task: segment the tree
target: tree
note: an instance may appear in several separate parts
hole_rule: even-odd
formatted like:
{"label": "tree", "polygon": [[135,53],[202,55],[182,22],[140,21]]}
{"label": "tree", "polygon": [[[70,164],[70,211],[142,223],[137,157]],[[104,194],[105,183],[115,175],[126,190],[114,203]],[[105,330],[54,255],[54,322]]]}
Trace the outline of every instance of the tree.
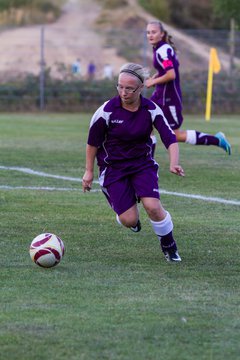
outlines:
{"label": "tree", "polygon": [[238,0],[213,0],[213,6],[214,12],[216,16],[221,18],[227,28],[229,28],[230,19],[233,18],[238,26],[240,26],[240,1]]}

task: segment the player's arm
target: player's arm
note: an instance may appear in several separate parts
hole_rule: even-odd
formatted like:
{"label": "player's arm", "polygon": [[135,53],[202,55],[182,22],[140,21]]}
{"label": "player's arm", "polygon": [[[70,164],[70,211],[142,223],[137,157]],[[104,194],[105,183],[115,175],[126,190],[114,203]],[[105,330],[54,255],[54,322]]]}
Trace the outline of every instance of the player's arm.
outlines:
{"label": "player's arm", "polygon": [[154,79],[158,77],[158,72],[155,73],[149,78]]}
{"label": "player's arm", "polygon": [[87,144],[86,149],[86,167],[82,182],[82,187],[84,192],[89,191],[91,190],[93,178],[94,176],[94,164],[97,152],[97,147]]}
{"label": "player's arm", "polygon": [[176,74],[174,68],[170,68],[172,69],[167,70],[165,74],[161,76],[149,78],[150,79],[145,80],[145,84],[147,88],[149,88],[158,84],[162,84],[175,80],[176,76]]}
{"label": "player's arm", "polygon": [[178,143],[171,143],[173,144],[169,145],[168,149],[170,164],[170,172],[180,176],[185,176],[183,168],[179,165],[179,148]]}

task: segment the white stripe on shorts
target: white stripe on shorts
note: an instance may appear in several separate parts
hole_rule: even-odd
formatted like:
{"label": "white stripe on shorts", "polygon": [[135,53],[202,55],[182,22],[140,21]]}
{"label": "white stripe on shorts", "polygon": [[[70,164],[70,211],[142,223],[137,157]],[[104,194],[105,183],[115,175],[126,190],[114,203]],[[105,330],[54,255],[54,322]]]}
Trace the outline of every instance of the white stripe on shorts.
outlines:
{"label": "white stripe on shorts", "polygon": [[173,118],[175,122],[175,123],[179,125],[178,119],[177,115],[176,108],[175,106],[169,106],[169,109]]}

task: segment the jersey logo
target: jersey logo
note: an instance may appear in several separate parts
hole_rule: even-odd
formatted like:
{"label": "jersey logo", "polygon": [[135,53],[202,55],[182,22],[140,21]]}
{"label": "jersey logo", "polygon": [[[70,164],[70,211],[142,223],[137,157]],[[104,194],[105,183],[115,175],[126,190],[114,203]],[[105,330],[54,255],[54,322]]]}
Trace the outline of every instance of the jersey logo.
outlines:
{"label": "jersey logo", "polygon": [[124,120],[120,120],[116,119],[117,120],[111,120],[111,123],[115,123],[120,124],[124,122]]}

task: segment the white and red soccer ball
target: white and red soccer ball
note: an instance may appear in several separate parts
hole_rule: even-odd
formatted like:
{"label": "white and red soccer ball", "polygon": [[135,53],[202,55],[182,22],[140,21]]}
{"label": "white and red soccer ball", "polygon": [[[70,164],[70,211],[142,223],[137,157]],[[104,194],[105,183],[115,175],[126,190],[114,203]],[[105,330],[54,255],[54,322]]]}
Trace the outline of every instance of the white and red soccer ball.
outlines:
{"label": "white and red soccer ball", "polygon": [[63,241],[59,237],[54,234],[50,233],[44,233],[37,236],[32,240],[29,251],[31,260],[41,267],[48,268],[56,266],[61,260],[64,254],[65,250]]}

